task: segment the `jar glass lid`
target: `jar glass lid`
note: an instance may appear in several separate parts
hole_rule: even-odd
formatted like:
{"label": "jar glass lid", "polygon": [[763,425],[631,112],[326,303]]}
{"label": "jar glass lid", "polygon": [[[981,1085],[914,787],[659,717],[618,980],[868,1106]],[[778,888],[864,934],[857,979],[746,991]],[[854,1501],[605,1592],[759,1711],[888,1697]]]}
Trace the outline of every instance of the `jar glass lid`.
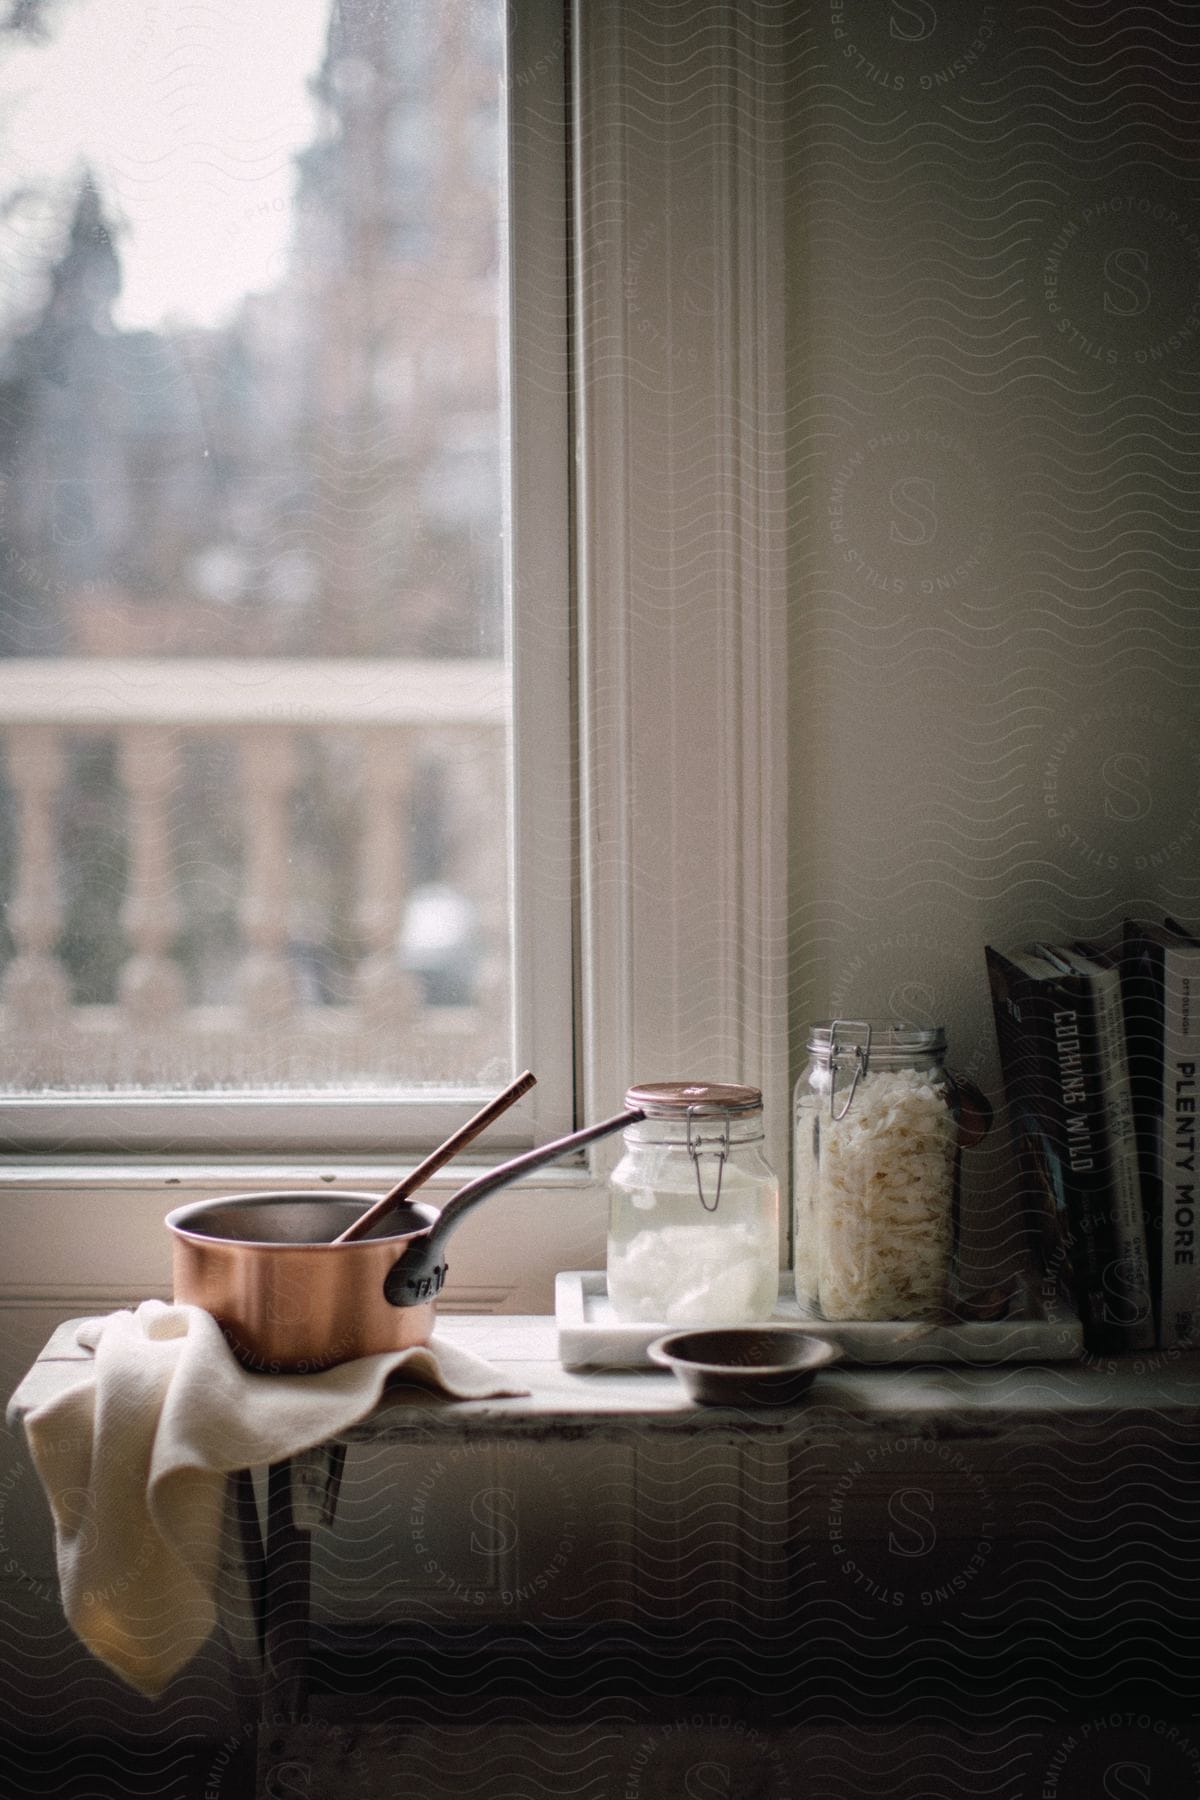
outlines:
{"label": "jar glass lid", "polygon": [[662,1081],[641,1083],[630,1087],[625,1098],[625,1107],[641,1110],[647,1118],[686,1119],[691,1115],[714,1116],[746,1114],[762,1109],[762,1093],[756,1088],[734,1084],[700,1082]]}

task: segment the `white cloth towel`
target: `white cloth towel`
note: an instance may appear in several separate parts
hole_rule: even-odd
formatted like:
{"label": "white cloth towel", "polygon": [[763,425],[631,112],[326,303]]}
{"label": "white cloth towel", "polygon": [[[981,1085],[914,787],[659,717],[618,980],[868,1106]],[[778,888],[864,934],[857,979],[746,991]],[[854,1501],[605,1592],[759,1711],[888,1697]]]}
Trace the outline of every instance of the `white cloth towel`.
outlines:
{"label": "white cloth towel", "polygon": [[369,1415],[394,1371],[455,1399],[522,1394],[481,1358],[445,1342],[358,1359],[314,1375],[254,1374],[240,1368],[211,1315],[197,1307],[153,1301],[80,1325],[79,1342],[96,1350],[79,1383],[27,1415],[24,1430],[53,1514],[60,1585],[67,1620],[88,1648],[141,1692],[156,1695],[207,1639],[217,1620],[215,1593],[227,1476],[231,1471],[275,1463],[330,1439]]}

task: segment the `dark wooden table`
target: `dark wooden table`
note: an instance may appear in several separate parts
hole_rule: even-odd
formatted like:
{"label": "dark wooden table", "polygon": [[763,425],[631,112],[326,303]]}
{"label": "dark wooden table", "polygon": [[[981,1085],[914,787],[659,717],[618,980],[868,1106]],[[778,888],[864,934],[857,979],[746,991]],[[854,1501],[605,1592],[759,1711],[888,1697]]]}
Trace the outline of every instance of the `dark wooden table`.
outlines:
{"label": "dark wooden table", "polygon": [[[237,1476],[235,1495],[259,1641],[256,1675],[264,1716],[293,1717],[303,1708],[310,1601],[310,1533],[333,1520],[346,1448],[351,1443],[402,1444],[421,1439],[569,1442],[606,1436],[686,1440],[734,1431],[744,1440],[778,1446],[790,1458],[832,1438],[878,1447],[882,1439],[938,1436],[988,1445],[1006,1455],[1050,1432],[1060,1444],[1065,1430],[1080,1448],[1102,1446],[1118,1420],[1125,1431],[1143,1421],[1148,1432],[1200,1447],[1200,1355],[1146,1355],[1111,1366],[1017,1365],[994,1367],[835,1368],[819,1375],[806,1401],[786,1406],[731,1410],[694,1406],[671,1375],[656,1370],[567,1372],[558,1363],[554,1320],[545,1316],[448,1316],[439,1319],[438,1335],[487,1358],[512,1382],[529,1388],[528,1396],[452,1403],[409,1386],[390,1392],[372,1416],[337,1441],[267,1469],[261,1501],[250,1470]],[[90,1354],[75,1343],[75,1320],[56,1332],[12,1398],[9,1417],[18,1421],[74,1381]]]}

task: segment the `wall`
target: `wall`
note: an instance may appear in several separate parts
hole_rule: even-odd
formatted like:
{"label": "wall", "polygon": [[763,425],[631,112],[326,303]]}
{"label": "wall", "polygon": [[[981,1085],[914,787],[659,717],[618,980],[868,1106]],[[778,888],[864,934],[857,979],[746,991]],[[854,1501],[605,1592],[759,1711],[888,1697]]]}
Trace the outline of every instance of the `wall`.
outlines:
{"label": "wall", "polygon": [[[1200,21],[1186,6],[929,4],[821,5],[812,3],[796,38],[789,244],[792,481],[791,984],[797,1065],[806,1020],[830,1015],[911,1017],[948,1024],[953,1062],[998,1092],[982,945],[1106,931],[1128,912],[1200,921],[1200,621],[1194,598],[1200,373],[1200,165],[1194,128]],[[1011,1188],[1001,1132],[991,1154],[974,1157],[978,1273],[1011,1244]]]}
{"label": "wall", "polygon": [[[1128,908],[1200,918],[1197,689],[1192,607],[1200,238],[1190,126],[1200,26],[1181,6],[1147,15],[1112,6],[1020,8],[907,0],[853,8],[809,3],[774,43],[793,76],[789,200],[792,706],[789,734],[793,919],[790,994],[797,1064],[804,1021],[838,1011],[937,1017],[949,1025],[956,1064],[995,1087],[982,943],[1110,926]],[[7,1608],[40,1693],[82,1678],[55,1611],[47,1543],[27,1520]],[[511,1480],[529,1483],[528,1515],[542,1526],[595,1502],[596,1470],[530,1467]],[[347,1502],[397,1546],[415,1559],[412,1523],[394,1514],[395,1472],[382,1466],[363,1472]],[[997,1204],[975,1236],[980,1268],[1006,1242],[1011,1195],[1003,1155],[976,1170],[977,1203],[993,1178]],[[53,1321],[31,1311],[9,1327],[14,1365],[30,1357]],[[129,1709],[92,1671],[92,1719]],[[535,1578],[557,1551],[552,1537],[528,1547]],[[414,1598],[399,1577],[394,1616],[410,1617]],[[223,1697],[213,1682],[204,1723],[219,1718]],[[572,1575],[585,1588],[594,1570],[579,1556]],[[491,1598],[520,1586],[498,1571]],[[359,1607],[347,1581],[340,1616]],[[480,1479],[507,1484],[508,1466]]]}

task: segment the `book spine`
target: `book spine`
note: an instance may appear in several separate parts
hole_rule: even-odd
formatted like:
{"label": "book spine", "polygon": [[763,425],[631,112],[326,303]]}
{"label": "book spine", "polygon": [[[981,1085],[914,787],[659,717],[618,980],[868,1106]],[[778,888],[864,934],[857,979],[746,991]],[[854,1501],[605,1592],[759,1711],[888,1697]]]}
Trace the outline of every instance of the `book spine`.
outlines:
{"label": "book spine", "polygon": [[1051,1317],[1065,1300],[1083,1320],[1086,1314],[1078,1246],[1074,1244],[1055,1153],[1047,1134],[1045,1122],[1043,1051],[1037,1017],[1037,986],[1000,953],[986,945],[985,952],[1008,1123],[1019,1185],[1019,1203],[1029,1259],[1040,1290],[1042,1310]]}
{"label": "book spine", "polygon": [[1067,977],[1046,985],[1043,993],[1044,1041],[1048,1047],[1048,1127],[1058,1152],[1068,1215],[1079,1246],[1079,1282],[1083,1292],[1085,1335],[1089,1351],[1105,1353],[1131,1348],[1128,1299],[1116,1225],[1111,1165],[1106,1133],[1094,996],[1089,978]]}
{"label": "book spine", "polygon": [[1144,1219],[1156,1323],[1156,1342],[1161,1346],[1166,1344],[1162,1298],[1163,1254],[1162,1244],[1163,1050],[1162,949],[1146,939],[1135,921],[1126,921],[1121,959],[1121,976],[1130,1081],[1133,1102]]}
{"label": "book spine", "polygon": [[1197,1070],[1200,1060],[1200,952],[1187,947],[1163,949],[1162,1137],[1161,1142],[1162,1199],[1163,1209],[1161,1245],[1162,1296],[1160,1341],[1163,1347],[1188,1347],[1195,1343],[1200,1325],[1200,1280],[1196,1226],[1197,1112]]}
{"label": "book spine", "polygon": [[1133,1105],[1121,1003],[1119,977],[1114,969],[1091,977],[1095,1015],[1097,1052],[1112,1193],[1112,1221],[1117,1260],[1106,1281],[1110,1294],[1110,1309],[1123,1326],[1128,1349],[1153,1348],[1156,1336],[1141,1194]]}

